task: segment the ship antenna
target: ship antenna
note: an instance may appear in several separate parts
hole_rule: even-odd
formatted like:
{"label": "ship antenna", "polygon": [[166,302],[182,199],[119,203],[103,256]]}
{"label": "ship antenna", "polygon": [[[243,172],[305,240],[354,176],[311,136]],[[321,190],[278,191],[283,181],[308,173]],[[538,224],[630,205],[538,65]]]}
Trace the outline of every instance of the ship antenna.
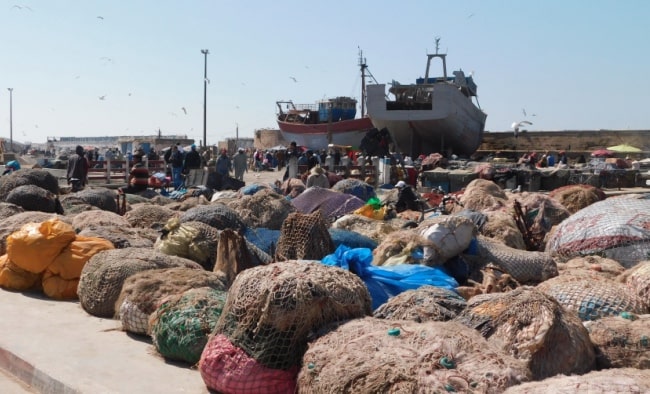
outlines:
{"label": "ship antenna", "polygon": [[360,47],[358,47],[359,51],[359,62],[358,64],[361,70],[361,76],[362,80],[361,87],[362,91],[361,92],[361,118],[365,117],[365,112],[366,90],[366,86],[365,79],[367,67],[366,59],[363,56],[363,52]]}
{"label": "ship antenna", "polygon": [[439,43],[441,38],[439,37],[435,37],[435,42],[436,54],[440,53],[439,52]]}

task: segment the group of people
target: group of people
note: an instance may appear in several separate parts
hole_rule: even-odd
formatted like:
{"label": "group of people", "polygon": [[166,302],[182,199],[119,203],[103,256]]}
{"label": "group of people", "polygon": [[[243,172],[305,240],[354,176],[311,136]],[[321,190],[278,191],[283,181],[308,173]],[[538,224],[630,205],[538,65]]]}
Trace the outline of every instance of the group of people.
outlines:
{"label": "group of people", "polygon": [[558,153],[557,161],[555,155],[547,151],[539,157],[535,151],[529,153],[525,153],[519,160],[517,164],[529,167],[532,169],[535,168],[539,168],[567,166],[568,164],[568,159],[565,151],[561,149]]}

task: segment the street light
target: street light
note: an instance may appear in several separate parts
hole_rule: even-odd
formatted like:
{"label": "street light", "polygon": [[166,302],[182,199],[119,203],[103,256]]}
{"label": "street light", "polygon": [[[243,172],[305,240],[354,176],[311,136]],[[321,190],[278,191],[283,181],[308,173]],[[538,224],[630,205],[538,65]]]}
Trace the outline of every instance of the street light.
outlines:
{"label": "street light", "polygon": [[207,56],[209,52],[208,49],[202,49],[201,52],[204,56],[204,97],[203,120],[203,144],[204,148],[207,148],[206,123],[207,99]]}
{"label": "street light", "polygon": [[8,90],[10,94],[9,113],[10,133],[10,149],[12,153],[13,151],[13,139],[12,110],[12,96],[13,88],[8,88]]}

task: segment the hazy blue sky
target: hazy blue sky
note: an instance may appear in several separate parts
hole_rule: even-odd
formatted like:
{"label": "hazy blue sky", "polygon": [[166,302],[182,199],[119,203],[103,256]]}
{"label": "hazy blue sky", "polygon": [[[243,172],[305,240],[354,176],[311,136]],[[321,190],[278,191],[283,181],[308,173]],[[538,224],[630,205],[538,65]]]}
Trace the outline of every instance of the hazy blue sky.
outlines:
{"label": "hazy blue sky", "polygon": [[488,114],[486,131],[506,131],[514,121],[528,120],[534,123],[529,130],[650,129],[650,0],[451,1],[425,0],[418,1],[344,0],[318,1],[120,0],[2,0],[0,8],[0,137],[9,137],[9,87],[13,88],[13,138],[18,141],[44,142],[47,136],[121,135],[153,134],[160,128],[164,134],[185,134],[199,141],[203,135],[203,48],[208,48],[207,141],[210,145],[225,137],[235,137],[237,123],[240,137],[252,137],[254,129],[275,127],[276,100],[291,99],[297,103],[312,103],[325,97],[347,95],[359,97],[361,80],[358,65],[358,48],[362,49],[371,73],[381,84],[395,80],[407,84],[424,74],[427,52],[434,52],[434,37],[441,37],[441,50],[448,53],[448,71],[459,69],[474,73],[482,109]]}

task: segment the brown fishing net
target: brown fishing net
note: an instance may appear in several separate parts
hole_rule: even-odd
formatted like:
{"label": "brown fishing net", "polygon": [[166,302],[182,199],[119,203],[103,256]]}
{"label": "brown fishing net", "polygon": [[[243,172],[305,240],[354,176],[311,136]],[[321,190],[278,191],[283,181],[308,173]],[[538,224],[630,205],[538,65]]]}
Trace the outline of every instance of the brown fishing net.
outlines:
{"label": "brown fishing net", "polygon": [[467,305],[466,300],[453,291],[438,287],[425,285],[417,289],[405,291],[391,298],[373,312],[373,317],[390,320],[408,320],[417,322],[436,321],[446,321],[455,318]]}
{"label": "brown fishing net", "polygon": [[0,177],[0,201],[4,201],[10,192],[19,186],[26,185],[35,185],[47,190],[56,195],[59,195],[59,183],[57,177],[45,169],[21,169],[10,174]]}
{"label": "brown fishing net", "polygon": [[113,317],[115,313],[115,303],[122,289],[123,282],[130,276],[141,271],[153,269],[177,267],[187,267],[202,270],[201,266],[190,260],[179,257],[166,255],[149,248],[124,248],[105,251],[95,254],[85,265],[82,271],[77,291],[82,308],[90,314],[99,317]]}
{"label": "brown fishing net", "polygon": [[560,275],[568,274],[576,276],[581,275],[589,276],[596,275],[605,277],[609,279],[614,279],[624,272],[625,268],[620,264],[614,260],[598,256],[586,256],[584,257],[576,257],[564,263],[557,263],[558,269]]}
{"label": "brown fishing net", "polygon": [[589,277],[581,275],[577,276],[566,274],[547,280],[536,287],[544,293],[554,298],[567,309],[576,313],[583,320],[596,320],[605,316],[616,316],[623,312],[629,312],[639,314],[646,313],[646,309],[641,299],[630,291],[624,284],[606,278],[593,275]]}
{"label": "brown fishing net", "polygon": [[301,261],[287,261],[252,268],[242,271],[236,278],[230,289],[227,301],[214,333],[223,334],[236,346],[242,349],[250,356],[260,363],[270,368],[287,369],[299,364],[306,349],[308,338],[312,331],[332,322],[369,315],[371,306],[370,295],[365,285],[358,276],[346,270],[324,265],[319,262]]}
{"label": "brown fishing net", "polygon": [[127,247],[149,248],[153,246],[156,239],[160,233],[152,229],[135,228],[111,225],[113,226],[89,225],[79,232],[79,235],[103,238],[110,241],[117,248],[129,248]]}
{"label": "brown fishing net", "polygon": [[494,293],[475,296],[468,301],[467,308],[459,314],[455,320],[467,326],[478,330],[486,339],[514,357],[526,362],[536,380],[560,374],[585,373],[591,370],[595,364],[595,354],[587,332],[578,318],[571,312],[565,311],[557,301],[531,287],[521,287],[506,293]]}
{"label": "brown fishing net", "polygon": [[554,190],[549,193],[549,197],[556,199],[558,201],[572,214],[594,203],[605,199],[606,197],[602,191],[590,185],[568,185]]}
{"label": "brown fishing net", "polygon": [[298,392],[311,393],[438,393],[453,392],[500,393],[506,388],[528,380],[530,372],[521,362],[490,345],[476,331],[453,322],[431,322],[419,323],[408,321],[391,321],[369,317],[352,320],[311,342],[305,355],[298,378]]}
{"label": "brown fishing net", "polygon": [[137,334],[146,334],[150,333],[148,322],[150,316],[160,304],[162,299],[168,296],[177,295],[193,288],[208,287],[222,291],[227,290],[221,275],[208,271],[182,267],[147,270],[133,274],[125,280],[118,298],[115,304],[116,318],[121,319],[123,330]]}
{"label": "brown fishing net", "polygon": [[646,393],[650,391],[650,370],[642,370],[630,368],[624,368],[620,369],[609,369],[601,371],[594,371],[583,375],[575,376],[560,376],[549,378],[539,382],[531,382],[512,387],[505,391],[506,394],[573,394],[577,393],[586,394],[621,394],[625,393],[634,394]]}
{"label": "brown fishing net", "polygon": [[0,222],[1,222],[13,215],[24,212],[25,210],[21,207],[15,204],[8,203],[4,202],[0,202]]}
{"label": "brown fishing net", "polygon": [[132,209],[125,214],[124,218],[129,222],[132,227],[139,228],[152,228],[158,230],[160,230],[168,220],[174,217],[177,217],[178,213],[164,206],[156,205],[148,203],[140,203],[132,206]]}
{"label": "brown fishing net", "polygon": [[77,232],[78,232],[90,226],[114,226],[131,227],[130,223],[123,217],[114,212],[102,210],[93,210],[91,211],[82,212],[72,217],[72,225]]}
{"label": "brown fishing net", "polygon": [[489,211],[484,213],[487,217],[487,221],[479,230],[481,234],[494,240],[500,242],[509,247],[522,250],[526,250],[526,246],[522,234],[513,218],[512,214],[501,211]]}
{"label": "brown fishing net", "polygon": [[240,198],[229,201],[226,205],[235,210],[240,216],[246,226],[256,228],[262,227],[277,230],[281,228],[283,222],[291,212],[295,212],[295,207],[287,199],[268,188],[264,188],[252,195],[245,195]]}
{"label": "brown fishing net", "polygon": [[465,208],[477,211],[492,211],[499,210],[506,206],[508,198],[505,192],[495,183],[491,181],[482,179],[475,179],[469,183],[460,197],[460,201]]}
{"label": "brown fishing net", "polygon": [[629,269],[620,276],[618,280],[625,283],[631,292],[639,297],[648,311],[650,311],[650,261],[643,261],[633,268]]}
{"label": "brown fishing net", "polygon": [[370,238],[380,243],[390,234],[400,229],[401,227],[406,221],[398,219],[387,220],[376,220],[362,215],[350,214],[337,219],[330,227],[335,228],[344,229],[350,231],[354,231]]}
{"label": "brown fishing net", "polygon": [[407,229],[403,230],[398,230],[393,232],[382,241],[377,247],[372,250],[373,258],[372,264],[378,266],[385,266],[408,263],[415,263],[412,256],[412,252],[417,248],[425,246],[433,246],[433,242],[418,234],[419,229]]}
{"label": "brown fishing net", "polygon": [[636,315],[630,314],[625,317],[617,316],[605,317],[596,321],[585,322],[585,326],[596,349],[596,358],[599,369],[632,367],[642,369],[650,369],[650,315]]}
{"label": "brown fishing net", "polygon": [[215,260],[220,230],[202,222],[192,221],[180,223],[178,218],[171,218],[165,225],[159,238],[155,243],[154,248],[159,251],[168,255],[183,257],[194,261],[198,263],[205,269],[209,271],[213,269]]}
{"label": "brown fishing net", "polygon": [[332,239],[328,231],[328,226],[319,210],[310,214],[293,213],[289,214],[282,225],[281,232],[276,249],[275,260],[280,261],[299,259],[312,260],[319,260],[329,254],[333,253],[335,249]]}

